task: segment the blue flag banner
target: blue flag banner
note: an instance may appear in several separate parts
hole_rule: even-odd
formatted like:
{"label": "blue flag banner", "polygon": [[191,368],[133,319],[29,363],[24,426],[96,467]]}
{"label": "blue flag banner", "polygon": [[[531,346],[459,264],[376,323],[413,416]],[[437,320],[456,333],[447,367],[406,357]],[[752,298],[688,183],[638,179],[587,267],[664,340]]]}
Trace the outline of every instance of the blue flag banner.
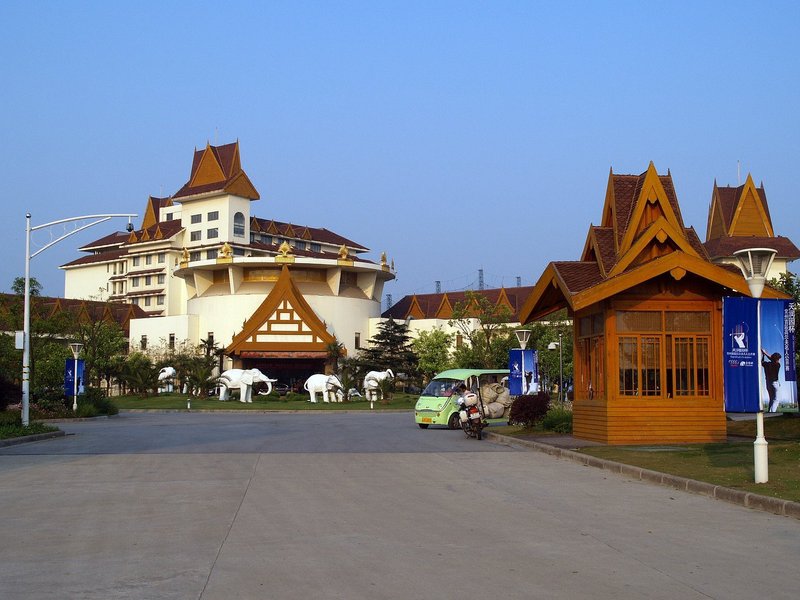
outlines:
{"label": "blue flag banner", "polygon": [[760,300],[760,352],[761,374],[760,395],[761,409],[767,412],[773,412],[797,410],[797,395],[795,361],[795,303],[788,300],[771,299],[769,300]]}
{"label": "blue flag banner", "polygon": [[723,354],[724,358],[723,375],[724,402],[726,412],[759,412],[759,406],[758,315],[758,300],[746,297],[723,297]]}
{"label": "blue flag banner", "polygon": [[[72,357],[65,360],[64,389],[64,394],[71,397],[74,393],[75,371],[75,361]],[[78,395],[84,394],[84,383],[83,379],[84,371],[84,360],[80,358],[77,362]]]}
{"label": "blue flag banner", "polygon": [[539,382],[538,359],[537,352],[533,350],[513,349],[509,351],[509,392],[512,396],[516,396],[526,394],[536,394],[539,390]]}
{"label": "blue flag banner", "polygon": [[723,347],[724,351],[723,380],[725,411],[730,412],[760,412],[796,411],[798,407],[794,348],[795,344],[795,305],[792,301],[777,299],[758,299],[743,297],[724,297],[723,302]]}

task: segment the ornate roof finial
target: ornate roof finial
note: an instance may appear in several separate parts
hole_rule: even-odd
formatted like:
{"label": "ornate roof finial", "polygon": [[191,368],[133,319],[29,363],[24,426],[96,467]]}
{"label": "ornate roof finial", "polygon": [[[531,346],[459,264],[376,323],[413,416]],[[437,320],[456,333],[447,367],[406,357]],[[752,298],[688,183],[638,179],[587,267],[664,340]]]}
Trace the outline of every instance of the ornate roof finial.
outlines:
{"label": "ornate roof finial", "polygon": [[182,262],[187,262],[189,261],[190,255],[187,249],[188,248],[183,247],[181,255],[182,258]]}
{"label": "ornate roof finial", "polygon": [[387,257],[385,251],[381,254],[380,264],[382,267],[387,266]]}
{"label": "ornate roof finial", "polygon": [[292,248],[286,240],[284,240],[279,247],[279,251],[282,257],[286,257],[292,254]]}
{"label": "ornate roof finial", "polygon": [[218,256],[224,258],[230,258],[234,255],[231,247],[228,242],[225,242],[220,248],[218,252]]}
{"label": "ornate roof finial", "polygon": [[348,251],[347,247],[343,244],[342,244],[339,249],[338,254],[339,259],[344,260],[348,259]]}

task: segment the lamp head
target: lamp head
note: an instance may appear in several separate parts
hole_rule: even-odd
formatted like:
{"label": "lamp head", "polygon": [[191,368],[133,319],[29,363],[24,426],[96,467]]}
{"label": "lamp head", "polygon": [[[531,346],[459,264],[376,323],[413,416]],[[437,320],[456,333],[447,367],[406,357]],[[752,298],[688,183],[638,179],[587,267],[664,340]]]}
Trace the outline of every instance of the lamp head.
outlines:
{"label": "lamp head", "polygon": [[514,332],[520,345],[521,349],[526,349],[527,344],[530,339],[531,331],[526,329],[519,329]]}
{"label": "lamp head", "polygon": [[737,259],[739,268],[740,268],[747,283],[752,297],[756,298],[760,298],[765,284],[770,267],[777,252],[775,250],[767,248],[751,248],[739,250],[733,253]]}

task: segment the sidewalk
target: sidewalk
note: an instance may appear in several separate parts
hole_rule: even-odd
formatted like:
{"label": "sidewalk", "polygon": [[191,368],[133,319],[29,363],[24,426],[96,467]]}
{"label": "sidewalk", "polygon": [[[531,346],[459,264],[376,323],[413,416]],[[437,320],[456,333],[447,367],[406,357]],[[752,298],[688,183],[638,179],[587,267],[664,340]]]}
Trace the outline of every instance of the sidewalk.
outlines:
{"label": "sidewalk", "polygon": [[622,475],[631,478],[705,496],[749,508],[784,516],[800,519],[800,502],[779,499],[677,476],[599,458],[577,452],[580,448],[604,445],[599,443],[577,439],[570,435],[556,436],[537,436],[515,437],[499,434],[485,429],[483,436],[488,440],[512,447],[534,450],[553,456]]}

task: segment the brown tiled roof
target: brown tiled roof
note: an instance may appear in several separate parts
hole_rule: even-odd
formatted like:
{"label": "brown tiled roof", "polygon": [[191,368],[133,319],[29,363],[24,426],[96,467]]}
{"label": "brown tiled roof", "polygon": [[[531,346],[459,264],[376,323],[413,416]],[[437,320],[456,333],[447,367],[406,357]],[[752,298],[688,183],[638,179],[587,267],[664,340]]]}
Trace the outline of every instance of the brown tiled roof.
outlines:
{"label": "brown tiled roof", "polygon": [[794,260],[800,257],[800,251],[791,240],[783,236],[767,237],[745,236],[726,236],[707,241],[704,245],[708,255],[713,259],[732,256],[735,251],[750,248],[771,248],[777,251],[777,257]]}
{"label": "brown tiled roof", "polygon": [[570,293],[575,294],[586,289],[602,282],[604,278],[597,263],[593,262],[573,261],[565,261],[561,262],[553,262],[553,267],[563,281]]}
{"label": "brown tiled roof", "polygon": [[117,260],[127,255],[126,251],[122,249],[115,249],[95,254],[87,255],[62,265],[61,268],[98,263],[100,263]]}
{"label": "brown tiled roof", "polygon": [[709,260],[709,257],[703,244],[693,227],[685,228],[684,231],[687,239],[694,250],[698,253],[700,257],[706,260]]}
{"label": "brown tiled roof", "polygon": [[[148,316],[141,308],[132,304],[51,297],[32,297],[31,302],[31,314],[33,319],[48,318],[55,313],[68,312],[78,318],[84,314],[93,320],[100,320],[109,314],[114,321],[121,326],[127,335],[129,331],[129,319],[134,318],[142,318]],[[0,293],[0,310],[15,303],[21,303],[22,298],[13,294]]]}
{"label": "brown tiled roof", "polygon": [[[464,302],[467,298],[467,291],[451,291],[447,292],[409,295],[405,296],[382,314],[384,318],[404,319],[408,314],[415,300],[424,314],[423,318],[429,319],[435,317],[445,295],[452,306]],[[512,321],[518,318],[518,312],[525,300],[533,290],[533,286],[521,286],[519,287],[495,288],[484,290],[470,290],[471,293],[483,295],[491,302],[496,305],[504,291],[512,307]]]}
{"label": "brown tiled roof", "polygon": [[79,248],[80,251],[89,252],[122,245],[127,241],[129,233],[125,232],[114,232]]}
{"label": "brown tiled roof", "polygon": [[[618,240],[622,240],[626,233],[637,200],[642,191],[642,187],[647,173],[646,171],[639,175],[612,175],[612,183],[614,190]],[[671,206],[681,227],[684,227],[681,213],[671,175],[659,175],[659,179]]]}
{"label": "brown tiled roof", "polygon": [[[311,239],[305,241],[332,244],[340,247],[343,243],[346,247],[358,250],[368,251],[367,248],[325,228],[318,228],[275,221],[268,219],[254,218],[263,233],[267,235],[290,237],[282,233],[290,227],[297,233],[307,229],[311,236]],[[272,222],[281,233],[275,234],[270,234],[266,231]]]}
{"label": "brown tiled roof", "polygon": [[[163,221],[151,226],[144,230],[140,229],[132,232],[140,241],[146,231],[148,239],[143,241],[148,242],[156,241],[156,237],[157,231],[161,231],[162,239],[168,239],[180,232],[183,228],[180,220],[175,219],[170,221]],[[140,242],[129,242],[131,234],[127,234],[126,242],[126,246],[130,247]]]}
{"label": "brown tiled roof", "polygon": [[[251,199],[259,199],[258,194],[241,168],[237,152],[238,142],[219,146],[208,145],[205,149],[194,151],[192,167],[189,179],[179,191],[171,197],[175,199],[209,192],[224,191],[236,180],[243,177],[246,181],[250,190],[254,195]],[[222,171],[223,179],[202,184],[191,185],[204,156],[207,152],[211,153]]]}
{"label": "brown tiled roof", "polygon": [[408,313],[414,297],[413,295],[407,295],[394,304],[381,315],[382,317],[387,318],[404,319]]}
{"label": "brown tiled roof", "polygon": [[609,227],[593,227],[593,229],[599,253],[598,259],[601,261],[603,268],[606,272],[610,271],[617,261],[613,228]]}
{"label": "brown tiled roof", "polygon": [[[725,231],[729,232],[736,209],[741,199],[744,188],[746,183],[734,188],[729,186],[716,188],[718,202],[722,213]],[[771,224],[771,219],[765,191],[763,187],[756,188],[767,217]]]}

